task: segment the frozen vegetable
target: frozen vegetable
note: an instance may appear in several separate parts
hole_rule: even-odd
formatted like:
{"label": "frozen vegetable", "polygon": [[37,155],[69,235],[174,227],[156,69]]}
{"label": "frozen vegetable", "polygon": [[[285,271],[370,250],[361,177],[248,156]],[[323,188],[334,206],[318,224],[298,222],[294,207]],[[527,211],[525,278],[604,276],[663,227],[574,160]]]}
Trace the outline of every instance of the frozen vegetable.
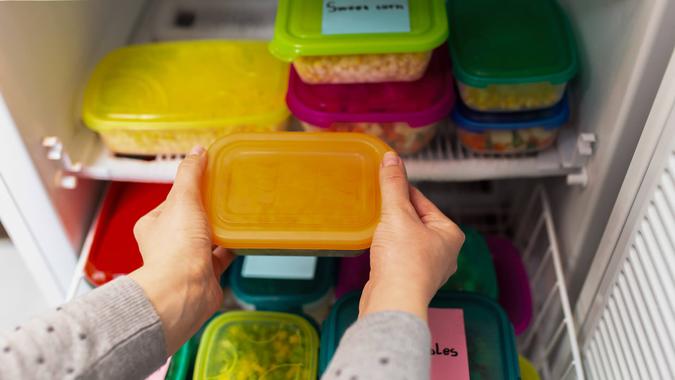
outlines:
{"label": "frozen vegetable", "polygon": [[469,131],[462,129],[458,129],[458,136],[461,143],[469,149],[481,153],[519,153],[541,151],[550,147],[555,141],[558,134],[558,129],[528,128],[529,129],[511,130],[488,130],[478,133]]}
{"label": "frozen vegetable", "polygon": [[550,107],[557,103],[561,98],[564,92],[565,84],[538,83],[518,84],[490,85],[484,88],[473,87],[460,83],[458,87],[460,95],[465,104],[473,109],[480,111],[509,111],[532,110],[540,109]]}

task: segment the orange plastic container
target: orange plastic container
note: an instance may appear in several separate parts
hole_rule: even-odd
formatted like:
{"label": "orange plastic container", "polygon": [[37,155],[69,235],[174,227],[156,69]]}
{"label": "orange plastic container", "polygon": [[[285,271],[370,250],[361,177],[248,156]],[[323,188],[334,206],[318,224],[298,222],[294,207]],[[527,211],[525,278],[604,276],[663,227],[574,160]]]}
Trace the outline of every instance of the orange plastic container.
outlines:
{"label": "orange plastic container", "polygon": [[238,254],[315,255],[329,256],[357,254],[370,246],[374,230],[380,218],[380,192],[378,178],[380,163],[385,152],[391,149],[379,139],[360,133],[305,133],[282,132],[274,133],[235,134],[216,141],[209,149],[209,162],[202,189],[204,201],[216,244],[236,250]]}

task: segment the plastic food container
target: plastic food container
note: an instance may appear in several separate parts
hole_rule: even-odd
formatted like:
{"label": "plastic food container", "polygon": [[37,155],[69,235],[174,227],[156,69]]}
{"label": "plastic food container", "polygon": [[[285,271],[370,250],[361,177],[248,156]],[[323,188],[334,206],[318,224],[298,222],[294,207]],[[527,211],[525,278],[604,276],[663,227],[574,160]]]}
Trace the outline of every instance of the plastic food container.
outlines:
{"label": "plastic food container", "polygon": [[415,153],[427,145],[436,134],[439,124],[451,111],[455,98],[450,67],[449,57],[445,48],[440,48],[435,51],[429,68],[422,79],[411,82],[391,82],[385,83],[312,85],[304,83],[293,69],[291,73],[287,102],[289,109],[299,119],[303,130],[313,132],[328,131],[361,132],[376,136],[384,141],[401,154]]}
{"label": "plastic food container", "polygon": [[472,228],[461,226],[465,236],[465,241],[460,251],[457,261],[457,270],[441,288],[443,290],[450,290],[480,293],[496,301],[500,292],[497,283],[497,277],[491,255],[486,240],[479,232]]}
{"label": "plastic food container", "polygon": [[210,146],[208,164],[202,188],[204,203],[212,228],[215,244],[233,249],[239,254],[307,255],[318,256],[353,255],[361,253],[370,246],[373,233],[380,219],[380,192],[378,178],[379,167],[384,153],[390,149],[381,140],[364,134],[350,133],[320,133],[284,132],[278,133],[237,134],[222,138]]}
{"label": "plastic food container", "polygon": [[102,207],[96,222],[92,243],[84,270],[85,279],[94,286],[100,286],[119,276],[127,274],[142,266],[143,262],[133,232],[133,228],[137,220],[164,201],[171,187],[167,184],[150,184],[119,182],[112,182],[106,192]]}
{"label": "plastic food container", "polygon": [[[409,0],[410,7],[400,5],[401,9],[378,10],[374,4],[369,5],[370,9],[342,12],[332,12],[330,2],[311,0],[279,0],[274,37],[270,45],[270,51],[281,60],[292,62],[302,80],[308,83],[361,83],[417,80],[424,74],[434,49],[447,40],[448,26],[444,0]],[[389,19],[392,15],[398,19]]]}
{"label": "plastic food container", "polygon": [[[230,272],[230,286],[237,301],[243,308],[248,309],[294,312],[303,312],[321,321],[327,313],[333,300],[331,290],[334,284],[335,260],[331,258],[264,257],[260,259],[273,259],[274,271],[280,273],[248,273],[243,270],[245,261],[255,257],[247,256],[236,259]],[[286,261],[304,259],[316,260],[312,278],[300,280],[293,262],[288,262],[288,268],[283,268]],[[289,278],[269,278],[272,276],[284,276]]]}
{"label": "plastic food container", "polygon": [[[430,308],[447,308],[462,309],[464,314],[465,335],[468,352],[469,369],[471,379],[489,379],[493,380],[508,379],[519,379],[518,356],[515,344],[515,337],[511,326],[505,314],[498,304],[483,296],[467,293],[448,293],[438,293],[431,302]],[[357,320],[360,293],[356,292],[347,294],[336,302],[328,318],[323,324],[321,340],[320,359],[320,370],[322,374],[335,352],[342,336],[349,326]],[[432,379],[443,378],[444,375],[432,374]]]}
{"label": "plastic food container", "polygon": [[540,380],[539,375],[534,366],[528,360],[521,356],[519,356],[519,364],[521,375],[521,380]]}
{"label": "plastic food container", "polygon": [[467,1],[461,0],[447,0],[448,22],[452,26],[449,39],[455,77],[458,83],[460,96],[468,106],[476,110],[493,112],[531,110],[550,107],[559,102],[564,93],[567,82],[575,75],[578,69],[578,61],[575,43],[567,18],[555,0],[543,0],[539,1],[523,0],[508,1],[490,0]]}
{"label": "plastic food container", "polygon": [[317,361],[319,341],[315,328],[302,317],[286,313],[251,311],[235,311],[225,313],[213,320],[207,327],[200,344],[193,378],[197,380],[221,378],[225,379],[306,380],[315,380],[317,375]]}
{"label": "plastic food container", "polygon": [[221,313],[219,312],[214,315],[199,329],[197,333],[181,346],[177,352],[171,357],[171,361],[166,375],[165,380],[185,380],[192,379],[197,353],[201,338],[207,325]]}
{"label": "plastic food container", "polygon": [[499,154],[518,153],[528,153],[542,151],[553,145],[557,138],[559,131],[567,122],[570,114],[567,97],[565,97],[553,107],[545,110],[504,114],[474,112],[459,102],[452,113],[452,119],[457,128],[457,132],[460,142],[468,149],[477,153]]}
{"label": "plastic food container", "polygon": [[99,133],[110,150],[116,153],[138,155],[177,154],[185,153],[196,144],[207,146],[220,136],[243,131],[258,132],[282,130],[286,128],[289,114],[284,99],[287,88],[289,66],[270,55],[264,42],[242,41],[183,41],[131,46],[116,50],[106,56],[96,67],[85,89],[82,116],[87,126]]}
{"label": "plastic food container", "polygon": [[337,280],[335,288],[335,297],[340,298],[349,292],[362,290],[365,286],[369,278],[370,270],[370,255],[369,252],[358,256],[350,257],[340,257],[337,274]]}
{"label": "plastic food container", "polygon": [[496,272],[497,280],[499,287],[499,302],[506,312],[514,327],[515,332],[518,336],[525,331],[529,325],[531,321],[533,311],[532,306],[532,296],[528,276],[524,264],[518,251],[509,240],[501,237],[492,236],[487,238],[487,243],[492,256]]}

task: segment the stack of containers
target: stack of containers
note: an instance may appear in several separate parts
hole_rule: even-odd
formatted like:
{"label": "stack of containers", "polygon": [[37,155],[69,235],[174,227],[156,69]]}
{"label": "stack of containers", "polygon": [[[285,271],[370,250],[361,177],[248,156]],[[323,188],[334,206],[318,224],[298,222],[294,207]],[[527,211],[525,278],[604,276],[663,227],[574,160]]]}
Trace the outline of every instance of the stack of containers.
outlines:
{"label": "stack of containers", "polygon": [[451,28],[449,42],[461,103],[453,112],[452,118],[457,128],[459,139],[465,147],[478,153],[520,153],[541,151],[551,146],[555,142],[559,129],[568,121],[569,113],[565,91],[567,83],[577,72],[578,60],[574,41],[568,20],[555,0],[518,0],[506,2],[495,0],[480,0],[474,1],[448,0],[447,6],[448,18]]}
{"label": "stack of containers", "polygon": [[454,99],[449,59],[446,48],[439,48],[447,39],[448,29],[444,0],[410,0],[392,8],[383,9],[375,4],[337,9],[329,2],[310,0],[280,0],[278,8],[274,38],[270,45],[270,52],[281,60],[293,63],[287,98],[288,106],[306,131],[339,131],[367,133],[381,138],[401,154],[412,154],[426,146],[436,134],[439,124],[450,112]]}

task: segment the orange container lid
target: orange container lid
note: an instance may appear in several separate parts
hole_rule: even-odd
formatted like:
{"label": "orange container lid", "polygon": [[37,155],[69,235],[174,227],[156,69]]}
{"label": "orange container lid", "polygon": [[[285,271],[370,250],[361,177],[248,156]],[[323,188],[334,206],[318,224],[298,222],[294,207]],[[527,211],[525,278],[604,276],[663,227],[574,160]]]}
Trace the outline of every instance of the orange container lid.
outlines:
{"label": "orange container lid", "polygon": [[360,133],[311,133],[279,132],[270,133],[234,134],[216,141],[208,150],[208,166],[202,190],[204,202],[211,225],[215,243],[223,247],[239,249],[285,249],[356,250],[368,248],[371,244],[373,233],[380,218],[380,191],[378,177],[380,163],[385,152],[391,149],[379,139]]}

